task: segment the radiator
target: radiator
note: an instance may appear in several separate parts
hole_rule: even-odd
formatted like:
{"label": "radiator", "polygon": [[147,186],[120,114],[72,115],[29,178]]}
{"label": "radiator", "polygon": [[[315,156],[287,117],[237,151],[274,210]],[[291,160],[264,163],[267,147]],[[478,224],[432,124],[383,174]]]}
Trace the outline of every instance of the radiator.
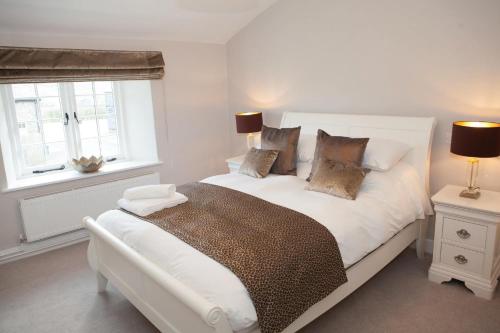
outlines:
{"label": "radiator", "polygon": [[148,175],[104,183],[100,184],[44,196],[20,200],[20,207],[26,240],[30,242],[39,240],[82,228],[82,218],[86,216],[96,217],[107,210],[116,208],[116,202],[122,195],[124,190],[131,187],[143,185],[156,184],[160,182],[158,173],[153,173]]}

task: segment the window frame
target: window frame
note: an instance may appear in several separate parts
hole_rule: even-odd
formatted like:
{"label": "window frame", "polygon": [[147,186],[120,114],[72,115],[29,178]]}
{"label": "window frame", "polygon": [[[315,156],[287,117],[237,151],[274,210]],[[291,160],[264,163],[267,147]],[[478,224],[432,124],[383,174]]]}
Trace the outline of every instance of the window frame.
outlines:
{"label": "window frame", "polygon": [[[63,163],[51,164],[45,164],[42,166],[31,167],[25,166],[16,110],[16,100],[13,93],[12,84],[8,84],[0,85],[0,97],[2,98],[9,139],[12,158],[16,179],[22,179],[40,176],[47,173],[36,174],[32,171],[39,170],[44,170],[58,167],[64,165],[65,169],[52,171],[50,173],[55,173],[73,170],[70,160],[76,156],[81,156],[81,142],[79,125],[73,117],[74,113],[77,113],[76,99],[73,82],[56,82],[58,86],[60,106],[63,117],[66,112],[69,117],[68,124],[64,125],[64,140],[67,160]],[[119,81],[109,81],[112,83],[114,107],[117,126],[117,132],[119,151],[118,155],[112,155],[106,156],[107,159],[111,158],[115,158],[112,163],[126,161],[128,157],[126,141],[126,129],[122,105]],[[43,121],[38,118],[40,114],[40,107],[38,102],[35,102],[38,122]],[[101,149],[101,135],[98,131],[99,148]],[[94,84],[93,86],[94,97],[95,97]]]}

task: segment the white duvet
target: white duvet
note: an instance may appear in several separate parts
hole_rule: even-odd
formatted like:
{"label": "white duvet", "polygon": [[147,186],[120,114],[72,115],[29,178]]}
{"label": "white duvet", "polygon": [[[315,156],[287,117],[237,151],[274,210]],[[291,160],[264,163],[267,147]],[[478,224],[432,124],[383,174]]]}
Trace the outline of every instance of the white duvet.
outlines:
{"label": "white duvet", "polygon": [[[326,194],[303,190],[307,182],[299,177],[270,175],[266,178],[258,179],[235,173],[206,178],[203,182],[227,187],[256,196],[268,201],[297,211],[309,216],[325,226],[336,238],[346,268],[352,265],[384,243],[410,223],[432,211],[415,169],[402,162],[387,172],[370,172],[365,179],[357,199],[352,201],[331,196]],[[213,303],[220,306],[225,312],[234,331],[239,331],[249,327],[257,322],[256,312],[246,289],[237,277],[228,269],[167,232],[149,223],[117,210],[111,210],[101,215],[97,220],[99,224],[143,256]]]}

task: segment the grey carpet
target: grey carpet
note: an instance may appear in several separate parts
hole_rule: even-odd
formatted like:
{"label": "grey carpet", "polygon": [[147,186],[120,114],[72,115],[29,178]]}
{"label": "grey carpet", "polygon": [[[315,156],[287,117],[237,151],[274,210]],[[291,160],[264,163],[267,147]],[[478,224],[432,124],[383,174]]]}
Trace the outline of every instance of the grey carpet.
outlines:
{"label": "grey carpet", "polygon": [[[113,286],[108,286],[108,293],[97,295],[93,272],[88,267],[85,257],[87,242],[0,266],[0,333],[17,332],[29,333],[60,332],[158,332]],[[414,250],[407,249],[381,272],[349,297],[302,330],[303,333],[322,332],[468,332],[500,332],[500,293],[498,289],[492,302],[477,298],[460,283],[454,282],[440,285],[429,282],[426,277],[430,259],[421,262],[415,257]]]}

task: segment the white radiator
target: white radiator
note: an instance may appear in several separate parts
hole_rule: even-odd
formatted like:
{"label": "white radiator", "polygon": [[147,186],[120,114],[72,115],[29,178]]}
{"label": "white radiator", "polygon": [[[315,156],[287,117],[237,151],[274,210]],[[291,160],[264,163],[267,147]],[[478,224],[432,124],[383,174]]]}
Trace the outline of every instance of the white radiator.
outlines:
{"label": "white radiator", "polygon": [[160,181],[158,172],[147,175],[121,180],[109,182],[101,184],[34,198],[20,200],[20,206],[26,239],[29,242],[46,238],[82,228],[82,218],[86,216],[96,217],[107,210],[116,208],[116,202],[122,195],[125,189],[136,186],[154,184],[159,184]]}

